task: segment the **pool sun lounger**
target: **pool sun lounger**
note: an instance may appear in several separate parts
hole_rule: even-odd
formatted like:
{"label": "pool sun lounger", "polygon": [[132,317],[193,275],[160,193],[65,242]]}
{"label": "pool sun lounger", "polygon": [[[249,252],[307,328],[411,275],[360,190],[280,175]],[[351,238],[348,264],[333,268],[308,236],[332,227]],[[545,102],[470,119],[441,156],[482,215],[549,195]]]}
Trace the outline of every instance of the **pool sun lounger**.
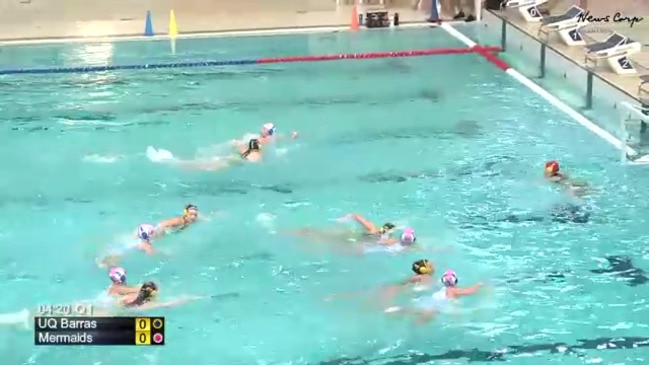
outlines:
{"label": "pool sun lounger", "polygon": [[618,74],[634,74],[638,72],[634,67],[629,59],[630,56],[641,51],[641,43],[630,39],[614,31],[605,41],[586,46],[586,52],[585,63],[587,67],[590,63],[596,67],[599,60],[607,60],[614,72]]}
{"label": "pool sun lounger", "polygon": [[581,46],[585,45],[585,41],[579,31],[580,28],[588,24],[588,22],[580,18],[584,12],[584,10],[577,6],[573,6],[563,14],[554,16],[545,17],[541,19],[541,26],[538,32],[539,37],[544,34],[547,42],[551,33],[558,32],[566,45],[573,46]]}

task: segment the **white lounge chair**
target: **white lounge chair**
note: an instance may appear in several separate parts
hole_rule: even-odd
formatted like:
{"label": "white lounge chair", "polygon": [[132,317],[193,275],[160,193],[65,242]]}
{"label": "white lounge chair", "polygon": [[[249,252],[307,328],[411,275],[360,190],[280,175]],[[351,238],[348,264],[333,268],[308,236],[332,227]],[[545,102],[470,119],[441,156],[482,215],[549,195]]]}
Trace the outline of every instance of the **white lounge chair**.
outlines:
{"label": "white lounge chair", "polygon": [[577,6],[572,6],[562,15],[545,17],[541,19],[541,26],[538,31],[538,37],[545,36],[545,41],[549,40],[550,34],[556,32],[559,34],[565,44],[571,46],[585,45],[585,41],[579,29],[589,23],[583,18],[584,10]]}
{"label": "white lounge chair", "polygon": [[642,46],[640,42],[634,41],[625,36],[614,31],[605,41],[585,46],[587,51],[585,58],[586,67],[592,64],[593,67],[597,67],[600,60],[606,60],[615,73],[622,75],[625,74],[636,74],[637,71],[631,62],[629,56],[640,52]]}
{"label": "white lounge chair", "polygon": [[538,6],[547,2],[547,0],[508,0],[503,3],[504,8],[516,8],[520,14],[526,22],[538,22],[543,18],[538,7]]}

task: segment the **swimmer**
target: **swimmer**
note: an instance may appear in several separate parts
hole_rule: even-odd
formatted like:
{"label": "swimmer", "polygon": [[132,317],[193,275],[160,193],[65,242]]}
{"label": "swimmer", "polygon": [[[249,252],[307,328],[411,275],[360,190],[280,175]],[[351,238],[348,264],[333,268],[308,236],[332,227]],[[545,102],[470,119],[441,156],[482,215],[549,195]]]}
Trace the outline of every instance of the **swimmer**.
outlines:
{"label": "swimmer", "polygon": [[[414,274],[403,280],[396,283],[386,285],[380,288],[381,293],[384,300],[389,300],[405,289],[409,288],[417,292],[426,290],[431,286],[433,281],[432,278],[435,272],[435,268],[432,262],[427,259],[421,259],[412,263],[411,268]],[[330,300],[340,296],[354,296],[365,293],[344,293],[325,298],[326,300]]]}
{"label": "swimmer", "polygon": [[[158,291],[158,285],[150,281],[145,283],[134,293],[126,294],[116,299],[115,305],[119,308],[127,309],[132,311],[145,310],[160,308],[166,308],[186,303],[193,300],[203,299],[203,297],[197,296],[182,296],[175,299],[163,302],[154,301]],[[25,329],[30,329],[30,324],[34,323],[34,317],[40,315],[41,309],[30,312],[27,308],[17,312],[11,313],[0,314],[0,326],[21,327]],[[99,308],[95,309],[93,305],[93,313],[87,315],[88,317],[99,316],[106,316],[115,315],[114,311],[107,308]],[[79,305],[77,302],[74,306]]]}
{"label": "swimmer", "polygon": [[566,192],[570,195],[575,196],[583,196],[589,192],[589,187],[586,182],[573,179],[569,178],[566,174],[561,171],[560,166],[558,162],[554,160],[548,161],[545,165],[544,172],[546,180],[553,183],[558,184],[565,188]]}
{"label": "swimmer", "polygon": [[199,218],[199,211],[197,206],[192,204],[187,204],[184,208],[182,215],[167,219],[159,223],[156,227],[156,235],[160,236],[165,234],[167,230],[181,231],[193,224],[197,222]]}
{"label": "swimmer", "polygon": [[117,300],[117,306],[133,310],[142,310],[171,307],[188,302],[188,301],[201,299],[204,297],[194,296],[183,296],[174,300],[163,302],[158,302],[154,300],[158,294],[158,285],[152,281],[148,281],[140,287],[137,293],[125,295]]}
{"label": "swimmer", "polygon": [[391,235],[382,235],[377,242],[368,244],[360,247],[360,253],[368,253],[385,252],[392,253],[403,252],[407,250],[419,250],[421,249],[413,246],[417,239],[415,232],[412,228],[406,228],[398,238]]}
{"label": "swimmer", "polygon": [[160,236],[162,231],[156,229],[156,226],[149,224],[141,224],[136,230],[134,234],[134,241],[120,247],[115,250],[98,262],[99,268],[105,268],[113,266],[117,266],[117,262],[122,255],[134,248],[140,249],[150,256],[155,253],[152,245],[153,239]]}
{"label": "swimmer", "polygon": [[385,310],[386,313],[393,313],[400,312],[413,315],[418,323],[422,324],[429,321],[442,310],[446,308],[451,301],[454,301],[464,296],[469,296],[475,294],[483,287],[482,282],[466,288],[461,288],[457,286],[458,280],[456,273],[452,270],[447,270],[442,276],[440,280],[443,286],[441,289],[435,292],[429,297],[425,297],[417,299],[413,308],[391,307]]}
{"label": "swimmer", "polygon": [[[286,140],[292,140],[298,138],[298,132],[293,131],[290,137],[279,135],[277,133],[277,129],[274,123],[265,123],[262,127],[259,135],[256,139],[258,140],[260,144],[267,144],[275,141]],[[239,140],[234,140],[232,144],[236,147],[241,147],[243,144],[243,142]]]}
{"label": "swimmer", "polygon": [[207,171],[214,171],[223,169],[244,162],[258,162],[262,161],[261,144],[258,139],[250,139],[247,145],[243,146],[239,146],[239,154],[212,160],[169,160],[169,162],[179,166]]}
{"label": "swimmer", "polygon": [[393,223],[388,222],[379,228],[370,221],[358,214],[353,213],[345,216],[337,220],[339,222],[344,222],[352,220],[360,224],[363,228],[363,232],[351,231],[347,229],[339,230],[331,230],[311,228],[303,228],[297,231],[293,232],[293,235],[302,236],[324,240],[338,241],[342,240],[354,242],[361,241],[365,241],[375,243],[383,237],[386,240],[396,227]]}
{"label": "swimmer", "polygon": [[380,238],[385,239],[389,238],[394,231],[396,227],[393,223],[387,222],[380,227],[376,225],[371,221],[360,215],[356,213],[352,213],[342,218],[341,221],[353,220],[354,221],[361,225],[364,230],[364,234],[367,236],[371,236]]}
{"label": "swimmer", "polygon": [[126,281],[126,273],[124,269],[120,267],[114,267],[109,270],[109,277],[111,280],[111,284],[108,288],[107,293],[110,296],[121,296],[126,295],[135,294],[139,292],[141,287],[140,285],[136,286],[127,286]]}
{"label": "swimmer", "polygon": [[432,262],[426,259],[421,259],[416,261],[410,266],[414,274],[402,281],[387,287],[383,290],[383,296],[384,300],[389,300],[405,289],[410,288],[416,292],[425,291],[431,286],[433,281],[432,278],[435,272],[435,268]]}

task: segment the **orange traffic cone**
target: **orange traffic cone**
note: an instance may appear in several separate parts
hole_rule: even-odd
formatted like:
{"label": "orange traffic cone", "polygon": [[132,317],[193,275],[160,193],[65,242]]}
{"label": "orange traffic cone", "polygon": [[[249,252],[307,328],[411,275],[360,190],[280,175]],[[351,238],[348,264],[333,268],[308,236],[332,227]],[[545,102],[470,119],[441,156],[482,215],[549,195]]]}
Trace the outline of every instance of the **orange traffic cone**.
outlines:
{"label": "orange traffic cone", "polygon": [[352,17],[350,27],[351,30],[354,31],[359,29],[359,17],[358,10],[356,5],[354,5],[353,8],[352,13]]}

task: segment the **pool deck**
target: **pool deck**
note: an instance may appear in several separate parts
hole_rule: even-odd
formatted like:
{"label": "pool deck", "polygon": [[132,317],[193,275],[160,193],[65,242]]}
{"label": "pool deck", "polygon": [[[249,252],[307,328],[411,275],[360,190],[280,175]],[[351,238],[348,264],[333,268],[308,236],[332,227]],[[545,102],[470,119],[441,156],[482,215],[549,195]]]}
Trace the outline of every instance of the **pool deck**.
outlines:
{"label": "pool deck", "polygon": [[[598,1],[590,0],[586,9],[594,16],[612,15],[619,11],[626,16],[642,17],[644,19],[631,27],[626,23],[599,23],[585,26],[582,31],[588,43],[602,42],[611,32],[616,31],[643,44],[643,48],[641,52],[630,57],[638,72],[638,75],[618,75],[612,72],[599,68],[593,71],[598,76],[634,99],[640,101],[638,90],[641,81],[639,76],[649,74],[649,0],[617,0],[616,2]],[[526,23],[513,9],[501,11],[491,11],[494,15],[505,19],[511,24],[534,39],[542,41],[537,35],[540,27],[539,23]],[[585,53],[583,47],[568,47],[553,37],[547,44],[555,50],[578,65],[583,67],[585,62]],[[576,2],[563,0],[552,11],[553,15],[561,14]]]}
{"label": "pool deck", "polygon": [[[8,5],[9,0],[0,0],[0,40],[6,40],[81,38],[91,38],[115,36],[143,36],[147,11],[151,12],[154,32],[158,35],[168,35],[169,28],[170,10],[173,10],[180,33],[207,33],[243,30],[335,26],[346,26],[350,24],[352,15],[352,7],[343,5],[337,6],[335,0],[278,0],[272,1],[254,0],[243,2],[220,0],[116,0],[112,2],[102,2],[91,0],[82,5],[76,0],[15,0]],[[399,12],[401,22],[423,22],[428,17],[428,12],[415,10],[411,0],[390,1],[388,8],[392,12]],[[430,0],[424,2],[422,9],[427,9]]]}

